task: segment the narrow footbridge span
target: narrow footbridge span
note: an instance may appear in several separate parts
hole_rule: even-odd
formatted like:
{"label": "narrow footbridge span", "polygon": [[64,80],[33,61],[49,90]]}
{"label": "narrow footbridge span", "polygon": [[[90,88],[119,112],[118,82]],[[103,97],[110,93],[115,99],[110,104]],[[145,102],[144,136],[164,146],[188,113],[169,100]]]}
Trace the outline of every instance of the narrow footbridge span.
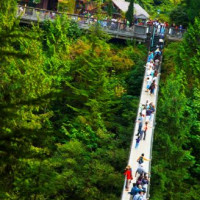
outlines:
{"label": "narrow footbridge span", "polygon": [[[138,168],[140,165],[137,161],[139,157],[140,157],[143,153],[145,158],[150,159],[149,161],[144,161],[143,166],[143,167],[148,174],[148,177],[150,177],[151,170],[152,150],[155,125],[157,101],[158,97],[159,87],[160,74],[161,62],[160,62],[158,70],[158,74],[156,82],[156,87],[154,91],[154,94],[150,95],[147,91],[147,79],[149,72],[148,73],[149,68],[146,68],[143,81],[140,98],[139,106],[133,134],[128,164],[131,168],[133,179],[130,184],[128,190],[126,187],[127,180],[125,177],[125,180],[121,198],[121,200],[131,200],[134,198],[129,193],[133,187],[133,183],[136,183],[138,176],[138,174],[135,178],[135,173]],[[155,111],[153,115],[152,113],[151,119],[148,123],[148,128],[146,132],[146,136],[145,140],[141,139],[139,143],[139,145],[136,149],[136,142],[139,126],[138,120],[140,116],[140,113],[144,111],[142,108],[142,105],[146,105],[147,101],[155,106]],[[147,199],[148,198],[150,197],[149,190],[150,192],[150,181],[147,186],[145,195]],[[155,35],[152,39],[154,40],[154,45],[155,49],[158,43],[159,37],[159,35]],[[143,124],[144,124],[148,117],[144,117],[144,119]],[[160,56],[160,61],[162,60],[162,56]]]}

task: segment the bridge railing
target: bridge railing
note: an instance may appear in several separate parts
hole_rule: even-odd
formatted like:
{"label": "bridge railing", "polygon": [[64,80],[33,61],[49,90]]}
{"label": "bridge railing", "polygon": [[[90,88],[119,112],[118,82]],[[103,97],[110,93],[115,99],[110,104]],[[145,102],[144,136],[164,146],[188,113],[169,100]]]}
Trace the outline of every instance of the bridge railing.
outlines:
{"label": "bridge railing", "polygon": [[168,36],[181,39],[186,31],[186,29],[179,29],[171,27],[168,29],[167,36],[168,34]]}
{"label": "bridge railing", "polygon": [[[145,39],[147,38],[147,34],[151,34],[154,26],[152,25],[144,26],[146,25],[136,25],[129,27],[126,23],[117,21],[113,19],[111,21],[110,19],[104,20],[97,20],[96,18],[92,17],[88,17],[83,15],[71,14],[67,14],[68,18],[77,22],[81,28],[86,29],[88,29],[90,25],[94,24],[99,23],[102,28],[109,33],[117,35],[124,35],[128,37],[137,37]],[[19,4],[18,9],[18,16],[20,16],[24,20],[34,21],[38,21],[38,18],[40,21],[49,20],[54,20],[58,15],[60,16],[67,13],[63,13],[55,11],[51,11],[37,8],[21,6]],[[179,29],[171,27],[166,29],[165,34],[169,37],[175,40],[181,40],[183,36],[186,31],[185,29]]]}
{"label": "bridge railing", "polygon": [[[139,25],[135,25],[130,27],[125,23],[120,21],[114,20],[116,19],[98,20],[93,17],[88,17],[83,15],[71,14],[67,14],[68,18],[75,21],[79,24],[80,28],[87,29],[92,25],[96,24],[97,23],[107,32],[116,36],[135,37],[146,39],[147,35],[148,28],[147,26]],[[39,21],[50,20],[54,20],[58,15],[60,16],[67,13],[63,13],[54,11],[50,11],[31,7],[27,7],[21,6],[19,4],[17,15],[21,17],[22,20],[29,21],[36,21],[41,20]]]}
{"label": "bridge railing", "polygon": [[[186,31],[186,29],[175,28],[173,27],[168,27],[170,28],[165,28],[164,34],[169,38],[176,40],[178,40],[182,39],[184,34]],[[153,31],[154,27],[157,28],[153,25],[147,25],[148,29],[147,33],[151,34]],[[162,33],[158,33],[156,30],[155,34],[159,35],[160,34]]]}

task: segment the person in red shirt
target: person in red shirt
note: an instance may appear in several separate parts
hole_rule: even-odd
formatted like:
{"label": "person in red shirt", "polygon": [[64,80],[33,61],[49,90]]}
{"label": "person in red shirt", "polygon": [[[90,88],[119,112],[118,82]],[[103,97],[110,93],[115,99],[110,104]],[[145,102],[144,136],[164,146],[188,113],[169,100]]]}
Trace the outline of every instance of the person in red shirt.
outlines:
{"label": "person in red shirt", "polygon": [[126,180],[126,184],[125,187],[127,192],[129,190],[129,186],[131,182],[132,178],[133,180],[132,174],[132,170],[129,164],[125,169],[124,176],[125,174]]}

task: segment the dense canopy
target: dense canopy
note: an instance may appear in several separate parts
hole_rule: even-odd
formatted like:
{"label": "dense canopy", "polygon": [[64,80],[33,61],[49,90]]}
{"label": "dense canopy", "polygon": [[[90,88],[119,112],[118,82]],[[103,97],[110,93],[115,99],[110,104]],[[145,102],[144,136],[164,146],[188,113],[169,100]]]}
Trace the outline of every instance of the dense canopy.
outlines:
{"label": "dense canopy", "polygon": [[[71,21],[64,15],[58,17],[53,21],[46,21],[42,26],[38,23],[29,25],[20,24],[20,18],[16,18],[17,0],[1,0],[0,5],[0,137],[0,199],[40,200],[51,199],[62,200],[66,199],[75,200],[116,200],[120,198],[124,180],[123,170],[127,163],[133,128],[136,116],[146,60],[149,45],[138,44],[134,41],[125,41],[113,40],[99,28],[92,28],[88,32],[80,30],[77,24]],[[168,200],[183,199],[200,200],[200,124],[199,120],[200,100],[200,46],[199,42],[200,34],[200,5],[199,0],[162,0],[135,0],[130,3],[137,3],[147,10],[151,17],[177,25],[182,24],[187,30],[182,41],[176,42],[166,41],[163,57],[161,84],[157,110],[157,119],[153,152],[151,179],[151,200]],[[134,10],[130,6],[128,15]]]}

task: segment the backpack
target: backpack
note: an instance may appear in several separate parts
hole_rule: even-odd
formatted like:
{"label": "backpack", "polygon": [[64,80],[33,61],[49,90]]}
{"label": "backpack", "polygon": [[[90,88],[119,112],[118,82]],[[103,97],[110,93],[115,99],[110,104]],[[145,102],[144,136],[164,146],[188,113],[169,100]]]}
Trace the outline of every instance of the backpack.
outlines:
{"label": "backpack", "polygon": [[141,164],[145,161],[143,161],[143,157],[141,155],[138,161],[139,164]]}
{"label": "backpack", "polygon": [[153,83],[151,84],[149,89],[153,90],[154,88],[155,90],[155,84]]}

